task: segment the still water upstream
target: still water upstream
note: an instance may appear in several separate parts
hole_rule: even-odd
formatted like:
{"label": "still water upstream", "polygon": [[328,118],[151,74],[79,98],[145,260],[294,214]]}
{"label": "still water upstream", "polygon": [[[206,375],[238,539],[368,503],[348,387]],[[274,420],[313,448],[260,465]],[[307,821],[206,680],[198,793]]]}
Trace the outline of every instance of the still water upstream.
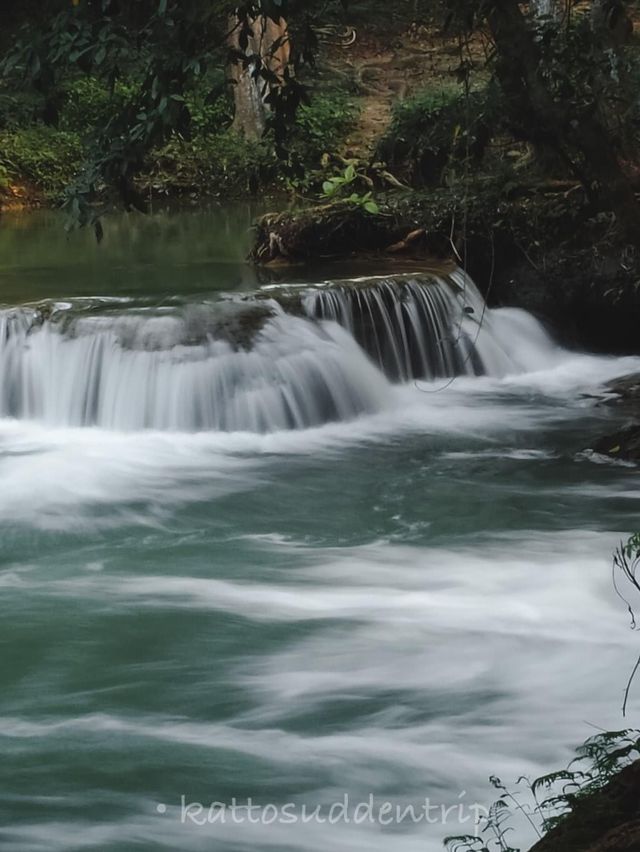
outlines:
{"label": "still water upstream", "polygon": [[[253,210],[238,209],[109,221],[100,247],[86,234],[65,235],[56,216],[3,217],[0,227],[0,301],[4,307],[0,356],[0,848],[20,852],[165,850],[435,852],[445,835],[473,832],[470,816],[495,798],[487,777],[494,773],[509,782],[562,767],[594,729],[621,729],[621,695],[639,647],[611,583],[611,552],[621,538],[638,527],[640,485],[636,469],[595,460],[582,452],[592,438],[615,427],[619,415],[594,397],[607,379],[640,369],[640,358],[604,358],[562,351],[526,314],[491,311],[477,348],[491,376],[474,369],[449,384],[445,359],[434,375],[418,382],[399,354],[393,382],[354,340],[343,300],[314,294],[303,303],[316,319],[279,315],[258,332],[257,353],[239,353],[210,332],[221,294],[249,292],[262,283],[244,262]],[[443,316],[448,291],[413,282],[416,309]],[[377,311],[386,291],[378,287],[358,306]]]}

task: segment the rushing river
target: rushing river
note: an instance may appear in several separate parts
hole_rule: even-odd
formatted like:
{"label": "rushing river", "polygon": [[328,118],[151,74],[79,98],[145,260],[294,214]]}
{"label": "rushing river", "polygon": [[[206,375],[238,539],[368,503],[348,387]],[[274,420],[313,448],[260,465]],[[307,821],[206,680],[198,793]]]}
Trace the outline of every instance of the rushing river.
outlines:
{"label": "rushing river", "polygon": [[[527,315],[492,311],[477,348],[493,375],[479,375],[469,349],[451,383],[447,347],[434,375],[416,381],[417,367],[390,349],[391,378],[378,369],[374,340],[367,353],[356,344],[344,300],[319,290],[302,299],[308,316],[277,316],[258,332],[257,352],[239,354],[210,339],[210,317],[222,293],[249,291],[260,284],[243,261],[251,210],[112,221],[100,247],[86,233],[65,237],[55,216],[5,217],[0,223],[0,300],[5,307],[0,356],[0,637],[2,648],[0,703],[0,848],[20,852],[211,850],[436,852],[443,836],[473,832],[470,815],[496,798],[487,780],[494,773],[510,783],[566,765],[575,746],[599,729],[623,728],[620,696],[639,647],[611,583],[611,552],[622,537],[638,527],[639,483],[636,469],[591,458],[581,450],[618,422],[616,410],[600,405],[596,395],[606,380],[640,368],[640,358],[612,359],[562,351]],[[450,291],[410,285],[416,309],[440,318]],[[385,297],[382,285],[363,298],[370,313]]]}

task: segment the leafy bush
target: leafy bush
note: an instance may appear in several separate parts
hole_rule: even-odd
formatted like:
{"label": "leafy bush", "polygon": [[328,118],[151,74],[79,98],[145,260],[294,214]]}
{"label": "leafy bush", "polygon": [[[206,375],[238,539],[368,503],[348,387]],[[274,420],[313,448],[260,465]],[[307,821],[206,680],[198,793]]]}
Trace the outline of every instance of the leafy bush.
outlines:
{"label": "leafy bush", "polygon": [[42,98],[35,93],[20,91],[17,95],[2,91],[0,95],[0,129],[15,129],[33,124],[37,119],[42,109]]}
{"label": "leafy bush", "polygon": [[188,140],[174,135],[166,145],[152,153],[149,159],[144,184],[160,192],[196,193],[200,195],[218,195],[224,193],[252,193],[275,179],[278,162],[267,143],[250,143],[230,130],[209,136],[198,136]]}
{"label": "leafy bush", "polygon": [[77,173],[83,157],[83,150],[80,138],[77,134],[39,125],[20,130],[0,132],[0,164],[5,170],[8,177],[30,181],[48,197],[53,200],[58,199]]}
{"label": "leafy bush", "polygon": [[496,93],[493,87],[471,92],[466,96],[460,86],[452,85],[424,91],[401,103],[396,107],[390,129],[380,145],[378,155],[392,167],[403,172],[409,181],[417,185],[432,186],[446,182],[448,168],[465,161],[468,155],[476,164],[481,160],[497,123],[498,109]]}
{"label": "leafy bush", "polygon": [[347,134],[356,116],[356,108],[353,102],[345,92],[340,90],[332,90],[312,97],[310,103],[300,107],[296,117],[296,124],[291,133],[290,150],[293,158],[297,158],[298,162],[306,168],[317,166],[325,153],[334,153],[338,144]]}
{"label": "leafy bush", "polygon": [[373,215],[377,215],[381,212],[379,206],[373,198],[373,191],[368,191],[363,194],[356,192],[349,192],[359,180],[361,181],[365,176],[359,173],[354,164],[349,164],[345,170],[340,174],[332,177],[323,182],[323,197],[332,201],[338,198],[345,198],[348,202],[361,208],[366,212]]}
{"label": "leafy bush", "polygon": [[88,76],[78,78],[68,83],[64,89],[64,103],[60,116],[60,129],[85,135],[106,124],[133,97],[135,90],[131,84],[121,81],[116,83],[112,92],[109,88],[96,78]]}
{"label": "leafy bush", "polygon": [[228,89],[216,98],[206,98],[202,91],[190,94],[186,99],[191,116],[191,138],[187,139],[175,134],[166,145],[152,153],[148,160],[147,174],[143,182],[161,192],[176,192],[212,195],[227,192],[238,194],[253,193],[266,186],[273,186],[293,172],[305,172],[318,165],[325,152],[334,151],[337,143],[345,134],[354,115],[354,107],[344,93],[325,93],[315,96],[309,104],[302,107],[297,116],[296,125],[291,129],[288,147],[289,161],[279,160],[275,155],[269,135],[259,142],[249,142],[228,129],[232,115],[232,106],[228,98]]}
{"label": "leafy bush", "polygon": [[210,75],[207,79],[199,81],[192,91],[186,93],[185,100],[191,123],[191,133],[195,136],[199,135],[216,134],[229,127],[233,120],[233,99],[224,72],[219,71]]}
{"label": "leafy bush", "polygon": [[[183,132],[177,132],[163,145],[148,154],[142,185],[166,193],[220,194],[224,192],[246,194],[283,181],[285,176],[306,174],[319,164],[324,153],[333,151],[349,129],[356,109],[343,91],[329,91],[317,95],[299,111],[296,123],[290,130],[288,161],[276,159],[269,135],[258,143],[248,142],[232,132],[233,106],[231,92],[223,72],[212,71],[185,93],[184,104],[187,115]],[[58,129],[44,126],[37,120],[42,111],[42,101],[33,96],[27,101],[0,92],[0,162],[7,179],[30,182],[52,200],[57,200],[91,150],[91,137],[119,115],[137,97],[134,82],[118,81],[112,90],[95,76],[68,77],[61,89]]]}

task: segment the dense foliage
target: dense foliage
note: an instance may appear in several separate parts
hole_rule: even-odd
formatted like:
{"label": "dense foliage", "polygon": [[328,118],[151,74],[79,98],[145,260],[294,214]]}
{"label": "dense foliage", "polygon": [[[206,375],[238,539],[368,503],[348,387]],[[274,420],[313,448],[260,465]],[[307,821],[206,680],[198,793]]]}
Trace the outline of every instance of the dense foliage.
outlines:
{"label": "dense foliage", "polygon": [[460,173],[460,164],[478,167],[485,153],[488,143],[500,126],[501,118],[499,97],[494,86],[466,93],[459,85],[452,82],[449,86],[425,90],[399,104],[396,108],[389,132],[379,145],[379,153],[392,169],[400,168],[404,178],[416,186],[433,186],[445,183]]}
{"label": "dense foliage", "polygon": [[[594,0],[588,5],[552,0],[548,16],[538,13],[543,4],[526,5],[515,0],[403,0],[392,9],[377,0],[311,0],[257,0],[240,4],[223,0],[140,0],[133,4],[112,0],[49,0],[4,51],[0,71],[5,80],[36,93],[39,103],[25,102],[37,122],[80,137],[82,148],[65,204],[80,223],[95,219],[95,200],[115,193],[124,207],[144,209],[144,187],[163,190],[173,174],[184,191],[206,184],[213,192],[250,191],[267,184],[313,185],[304,176],[345,133],[350,110],[325,96],[310,102],[309,71],[317,56],[320,33],[340,22],[355,22],[388,39],[390,49],[409,38],[410,27],[438,18],[446,31],[459,37],[459,60],[449,85],[414,95],[396,108],[393,124],[377,154],[413,186],[444,185],[478,167],[488,147],[505,135],[534,149],[537,170],[580,182],[591,210],[612,213],[623,238],[640,244],[640,217],[632,186],[638,157],[637,100],[633,91],[639,68],[634,46],[628,44],[630,23],[621,0]],[[248,106],[252,97],[267,114],[266,133],[249,134],[238,142],[228,135],[237,125],[242,95]],[[63,175],[68,177],[72,138],[62,137],[64,154],[46,191],[56,194]],[[1,162],[5,174],[24,160],[35,167],[28,152],[16,158],[17,139]],[[19,4],[10,3],[4,13],[15,25],[20,19]],[[485,39],[485,60],[470,48],[471,38]],[[276,34],[267,38],[268,23],[273,22]]]}

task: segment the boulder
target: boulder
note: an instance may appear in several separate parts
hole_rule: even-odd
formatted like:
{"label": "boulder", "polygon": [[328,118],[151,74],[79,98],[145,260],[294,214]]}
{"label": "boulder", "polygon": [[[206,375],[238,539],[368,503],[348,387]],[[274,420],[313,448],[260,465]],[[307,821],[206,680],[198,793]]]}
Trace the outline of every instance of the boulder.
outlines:
{"label": "boulder", "polygon": [[537,843],[529,852],[640,852],[640,761],[636,761],[615,775],[602,789],[574,800],[571,813]]}

